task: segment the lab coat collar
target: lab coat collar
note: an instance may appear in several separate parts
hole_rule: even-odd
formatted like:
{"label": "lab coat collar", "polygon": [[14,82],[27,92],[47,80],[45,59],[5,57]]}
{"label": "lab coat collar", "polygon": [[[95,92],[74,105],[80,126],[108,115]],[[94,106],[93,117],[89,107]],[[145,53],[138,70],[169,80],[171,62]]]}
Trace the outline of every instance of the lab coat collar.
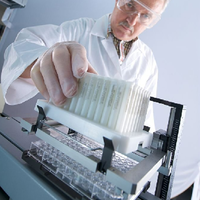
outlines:
{"label": "lab coat collar", "polygon": [[106,38],[107,34],[107,32],[109,21],[109,15],[111,14],[108,14],[101,17],[101,18],[97,20],[92,29],[91,34],[99,37]]}
{"label": "lab coat collar", "polygon": [[[101,37],[102,39],[106,39],[107,35],[107,33],[109,22],[109,16],[112,14],[108,14],[101,17],[101,18],[97,20],[92,29],[91,34],[97,36],[97,37]],[[132,52],[134,52],[136,49],[143,53],[144,53],[144,49],[141,47],[144,45],[140,45],[141,42],[139,38],[138,39],[138,40],[134,42],[130,50]]]}
{"label": "lab coat collar", "polygon": [[[118,58],[114,45],[110,45],[113,44],[113,43],[110,37],[108,40],[107,36],[107,32],[109,23],[109,18],[110,14],[108,14],[101,17],[101,18],[97,20],[92,29],[91,34],[95,36],[103,38],[102,39],[102,43],[111,59],[114,65],[115,66],[119,66],[119,62]],[[126,66],[132,65],[132,55],[139,56],[140,53],[145,54],[145,52],[143,44],[139,38],[138,39],[138,40],[133,43],[131,48],[126,58],[121,67],[122,68]]]}

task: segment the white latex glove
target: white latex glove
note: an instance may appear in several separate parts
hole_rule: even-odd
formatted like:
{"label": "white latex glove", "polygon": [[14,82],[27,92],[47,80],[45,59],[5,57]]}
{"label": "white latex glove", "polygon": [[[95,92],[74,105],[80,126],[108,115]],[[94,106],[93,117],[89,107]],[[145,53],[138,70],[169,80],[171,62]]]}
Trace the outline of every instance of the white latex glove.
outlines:
{"label": "white latex glove", "polygon": [[78,88],[77,85],[77,78],[81,78],[85,72],[97,73],[91,66],[87,59],[86,55],[86,51],[84,47],[76,42],[61,42],[63,43],[58,43],[53,46],[46,51],[35,63],[31,69],[31,77],[36,86],[40,92],[47,100],[51,99],[55,105],[61,105],[66,102],[66,98],[72,98],[76,93]]}

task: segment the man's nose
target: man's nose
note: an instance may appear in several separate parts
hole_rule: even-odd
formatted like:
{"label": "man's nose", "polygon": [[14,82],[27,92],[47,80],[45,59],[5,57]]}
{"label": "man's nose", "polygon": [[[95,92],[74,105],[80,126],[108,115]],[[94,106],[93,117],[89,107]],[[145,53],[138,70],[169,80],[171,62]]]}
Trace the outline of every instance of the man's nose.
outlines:
{"label": "man's nose", "polygon": [[128,16],[127,20],[130,26],[134,26],[138,20],[139,16],[139,14],[138,13],[134,13],[134,14]]}

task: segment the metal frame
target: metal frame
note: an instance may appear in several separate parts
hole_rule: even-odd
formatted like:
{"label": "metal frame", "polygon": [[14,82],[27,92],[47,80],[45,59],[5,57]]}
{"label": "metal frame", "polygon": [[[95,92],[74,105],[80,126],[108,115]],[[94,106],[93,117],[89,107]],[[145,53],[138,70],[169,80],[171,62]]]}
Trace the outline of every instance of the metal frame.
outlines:
{"label": "metal frame", "polygon": [[[77,153],[68,147],[58,144],[55,139],[50,136],[41,125],[40,121],[46,117],[44,112],[43,116],[39,115],[37,123],[34,127],[27,122],[22,123],[25,129],[28,127],[29,131],[36,131],[36,136],[48,142],[57,148],[58,147],[65,152],[66,148],[72,152],[71,156],[79,161],[83,159],[86,166],[94,171],[97,170],[102,171],[104,174],[106,171],[106,178],[113,183],[118,184],[117,186],[125,191],[130,194],[135,194],[139,195],[138,199],[144,200],[148,200],[152,199],[156,200],[160,199],[165,200],[169,200],[171,196],[171,191],[175,172],[181,133],[181,130],[185,112],[185,108],[183,105],[170,102],[157,98],[151,97],[150,100],[156,103],[159,103],[170,107],[171,110],[168,123],[167,131],[158,131],[154,133],[154,138],[156,141],[156,145],[152,145],[152,147],[149,151],[140,147],[139,149],[145,156],[141,158],[141,160],[138,165],[131,170],[125,173],[123,173],[113,167],[109,167],[112,157],[111,153],[109,157],[103,156],[102,160],[90,157],[86,157]],[[52,174],[49,177],[49,172],[45,170],[40,163],[39,165],[36,161],[26,159],[26,150],[22,158],[32,165],[34,165],[33,167],[47,178],[63,191],[63,186],[57,185],[56,177]],[[155,196],[152,195],[145,191],[147,187],[148,182],[152,174],[157,171],[159,169],[159,174],[157,184]],[[111,144],[104,148],[111,152],[113,151]],[[163,145],[157,145],[158,143]],[[32,164],[35,162],[38,164]],[[101,166],[107,166],[104,168]],[[69,193],[69,190],[65,191]]]}
{"label": "metal frame", "polygon": [[155,196],[156,196],[163,200],[168,200],[171,198],[171,194],[176,167],[178,156],[180,141],[185,113],[186,109],[184,105],[179,104],[171,102],[157,98],[151,97],[150,100],[156,103],[159,103],[170,107],[170,113],[166,135],[165,137],[161,134],[159,139],[166,138],[166,146],[163,146],[162,150],[167,153],[168,157],[167,155],[166,164],[169,165],[164,167],[170,169],[171,170],[169,175],[165,175],[160,172],[158,178]]}
{"label": "metal frame", "polygon": [[[131,170],[124,173],[113,167],[108,168],[111,162],[112,156],[105,157],[103,156],[101,160],[93,156],[88,157],[83,155],[66,145],[61,143],[54,138],[45,131],[45,129],[42,130],[38,128],[36,132],[36,136],[46,142],[53,146],[57,149],[64,153],[67,152],[69,153],[67,155],[89,169],[94,172],[99,171],[103,173],[106,171],[106,179],[120,188],[129,194],[133,195],[137,193],[141,192],[141,188],[145,188],[144,187],[151,177],[160,167],[164,161],[165,153],[160,150],[155,150],[148,156],[144,160],[139,163]],[[108,150],[112,152],[112,146],[110,143],[111,148],[105,143],[104,149]],[[102,164],[107,167],[103,169],[101,167]],[[106,138],[107,143],[111,141]]]}

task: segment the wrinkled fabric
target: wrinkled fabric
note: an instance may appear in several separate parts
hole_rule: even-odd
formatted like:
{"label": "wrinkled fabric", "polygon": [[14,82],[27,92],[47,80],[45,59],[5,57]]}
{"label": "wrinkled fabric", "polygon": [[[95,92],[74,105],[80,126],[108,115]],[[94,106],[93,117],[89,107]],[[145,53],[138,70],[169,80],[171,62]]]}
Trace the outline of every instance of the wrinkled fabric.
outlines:
{"label": "wrinkled fabric", "polygon": [[[86,48],[88,59],[92,66],[100,75],[124,80],[134,82],[141,86],[143,88],[151,92],[151,96],[156,96],[157,80],[158,73],[156,63],[152,51],[139,39],[134,42],[127,56],[121,65],[111,37],[106,38],[109,20],[109,15],[106,15],[97,20],[87,18],[83,18],[71,21],[64,22],[60,26],[50,25],[46,25],[22,29],[20,33],[17,36],[15,41],[9,46],[5,52],[5,60],[2,72],[2,87],[5,98],[7,104],[20,104],[36,95],[38,91],[31,80],[27,80],[20,78],[18,78],[26,68],[29,65],[36,59],[42,55],[46,50],[56,43],[66,41],[76,41],[81,44]],[[152,106],[149,106],[149,109],[147,119],[152,119],[145,125],[153,126],[153,113]]]}

